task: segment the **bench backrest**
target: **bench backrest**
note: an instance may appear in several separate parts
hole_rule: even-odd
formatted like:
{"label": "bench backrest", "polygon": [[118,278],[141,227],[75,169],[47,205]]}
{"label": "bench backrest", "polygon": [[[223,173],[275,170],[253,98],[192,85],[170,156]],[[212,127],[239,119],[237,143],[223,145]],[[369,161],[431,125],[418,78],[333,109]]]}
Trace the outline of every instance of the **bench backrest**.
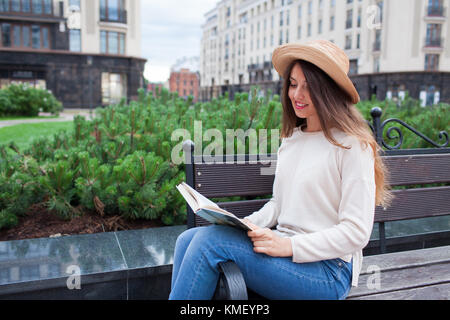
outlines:
{"label": "bench backrest", "polygon": [[[217,198],[237,196],[247,197],[268,196],[272,194],[272,190],[274,178],[274,169],[276,165],[276,154],[272,154],[270,163],[264,164],[258,161],[240,163],[236,161],[226,163],[204,162],[202,156],[195,156],[191,167],[193,180],[188,182],[191,186],[208,198]],[[376,207],[375,222],[383,222],[444,215],[450,215],[450,186],[440,186],[438,187],[410,188],[393,191],[395,198],[391,206],[386,209]],[[391,186],[405,186],[440,183],[450,183],[450,152],[437,154],[401,155],[387,155],[383,157],[390,173],[389,182]],[[227,202],[220,202],[219,206],[234,213],[239,217],[244,217],[258,210],[269,200],[267,199]],[[202,218],[195,216],[194,222],[195,226],[207,224]]]}
{"label": "bench backrest", "polygon": [[[379,246],[381,252],[386,252],[386,240],[384,222],[446,215],[450,215],[450,154],[450,148],[442,149],[422,149],[420,154],[394,151],[385,153],[383,157],[390,173],[389,182],[391,186],[406,186],[400,190],[393,190],[395,198],[391,206],[386,209],[376,206],[375,221],[379,226]],[[219,206],[242,218],[260,209],[269,199],[272,194],[272,190],[276,163],[276,154],[272,154],[261,159],[247,155],[243,156],[234,156],[234,162],[224,156],[222,162],[206,162],[202,156],[192,156],[186,166],[187,183],[208,198],[218,198],[238,196],[249,198],[252,200],[247,200],[227,202],[218,202]],[[209,224],[208,222],[197,216],[188,207],[188,227],[200,226]],[[185,152],[189,149],[193,152],[194,144],[190,141],[186,141]],[[437,183],[445,185],[436,187],[424,186],[418,188],[417,185],[428,185]],[[251,199],[263,196],[267,199]]]}

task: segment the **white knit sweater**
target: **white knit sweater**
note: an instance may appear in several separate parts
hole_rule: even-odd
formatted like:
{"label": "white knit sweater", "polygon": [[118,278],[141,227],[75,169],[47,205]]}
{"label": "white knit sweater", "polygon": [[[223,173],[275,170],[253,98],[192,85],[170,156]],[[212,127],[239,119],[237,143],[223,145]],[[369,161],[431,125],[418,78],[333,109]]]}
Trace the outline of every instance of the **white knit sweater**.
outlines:
{"label": "white knit sweater", "polygon": [[292,136],[284,139],[279,147],[272,199],[258,211],[247,217],[252,222],[261,227],[275,227],[278,234],[285,237],[290,237],[293,251],[293,262],[304,263],[339,258],[349,262],[353,259],[353,269],[352,286],[357,286],[362,264],[362,250],[368,242],[372,231],[375,207],[374,159],[372,149],[361,145],[358,139],[333,128],[331,132],[336,140],[345,146],[351,146],[351,149],[344,149],[330,143],[321,132],[307,133],[296,127]]}

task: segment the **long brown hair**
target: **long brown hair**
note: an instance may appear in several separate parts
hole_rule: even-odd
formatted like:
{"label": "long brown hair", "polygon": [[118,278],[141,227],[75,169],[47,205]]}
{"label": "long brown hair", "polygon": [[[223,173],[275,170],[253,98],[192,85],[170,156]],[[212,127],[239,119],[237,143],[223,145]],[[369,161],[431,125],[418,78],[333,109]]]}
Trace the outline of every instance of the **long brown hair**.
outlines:
{"label": "long brown hair", "polygon": [[388,206],[392,198],[392,194],[389,186],[387,182],[388,171],[380,155],[380,149],[368,125],[359,111],[352,102],[348,94],[337,85],[335,81],[319,68],[308,62],[301,60],[296,60],[287,69],[283,77],[284,80],[282,92],[283,117],[282,122],[282,137],[290,137],[294,129],[306,123],[306,119],[297,118],[288,94],[290,83],[290,77],[291,71],[295,64],[299,63],[307,82],[311,100],[317,112],[324,135],[330,143],[345,149],[349,149],[349,146],[345,146],[337,142],[330,132],[333,127],[350,135],[357,137],[360,142],[365,146],[370,145],[375,156],[376,205]]}

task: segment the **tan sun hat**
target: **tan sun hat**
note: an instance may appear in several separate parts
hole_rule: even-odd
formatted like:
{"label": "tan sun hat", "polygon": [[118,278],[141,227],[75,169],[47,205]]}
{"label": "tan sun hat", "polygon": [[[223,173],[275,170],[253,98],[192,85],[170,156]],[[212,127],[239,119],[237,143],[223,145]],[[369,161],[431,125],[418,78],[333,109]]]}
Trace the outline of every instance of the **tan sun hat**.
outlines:
{"label": "tan sun hat", "polygon": [[345,52],[332,42],[325,40],[314,40],[303,44],[293,43],[280,46],[274,50],[272,57],[272,63],[279,75],[283,77],[286,70],[293,61],[298,60],[304,60],[309,62],[318,67],[326,73],[344,90],[349,94],[354,104],[358,103],[360,99],[359,94],[348,76],[349,68],[349,59]]}

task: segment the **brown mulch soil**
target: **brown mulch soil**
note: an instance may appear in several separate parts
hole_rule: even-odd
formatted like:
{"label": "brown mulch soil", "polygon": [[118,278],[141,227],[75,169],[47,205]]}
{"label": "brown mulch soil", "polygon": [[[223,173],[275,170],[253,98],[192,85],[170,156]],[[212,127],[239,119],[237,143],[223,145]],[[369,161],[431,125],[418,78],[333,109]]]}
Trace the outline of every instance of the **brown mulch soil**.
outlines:
{"label": "brown mulch soil", "polygon": [[42,205],[33,205],[24,216],[19,217],[19,224],[11,229],[0,229],[0,241],[26,239],[48,237],[54,235],[63,235],[85,234],[125,230],[139,229],[163,226],[163,222],[152,220],[141,220],[127,221],[119,216],[101,216],[97,213],[93,212],[88,212],[81,216],[76,217],[69,221],[65,220],[50,212]]}

